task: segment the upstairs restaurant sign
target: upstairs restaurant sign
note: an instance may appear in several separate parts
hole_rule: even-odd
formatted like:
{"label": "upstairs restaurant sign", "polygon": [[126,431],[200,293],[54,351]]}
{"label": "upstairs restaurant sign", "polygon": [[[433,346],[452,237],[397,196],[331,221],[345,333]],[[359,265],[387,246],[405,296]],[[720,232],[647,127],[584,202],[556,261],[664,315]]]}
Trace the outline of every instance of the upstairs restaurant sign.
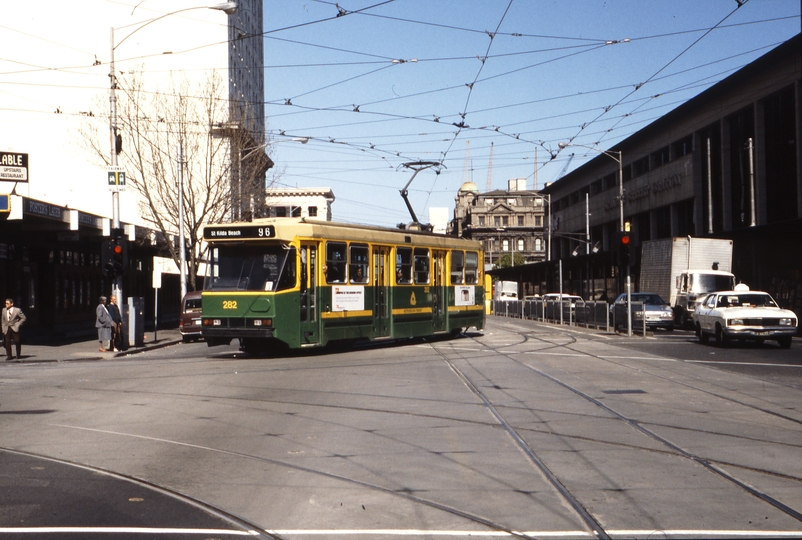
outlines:
{"label": "upstairs restaurant sign", "polygon": [[0,151],[0,181],[28,182],[28,153],[6,152]]}

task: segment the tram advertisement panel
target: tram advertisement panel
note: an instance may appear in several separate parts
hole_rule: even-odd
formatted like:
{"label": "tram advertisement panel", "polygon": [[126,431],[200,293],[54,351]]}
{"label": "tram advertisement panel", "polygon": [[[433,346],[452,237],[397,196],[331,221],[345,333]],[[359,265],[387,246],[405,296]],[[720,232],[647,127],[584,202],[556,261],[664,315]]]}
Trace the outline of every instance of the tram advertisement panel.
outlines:
{"label": "tram advertisement panel", "polygon": [[361,311],[365,309],[365,286],[332,286],[332,311]]}

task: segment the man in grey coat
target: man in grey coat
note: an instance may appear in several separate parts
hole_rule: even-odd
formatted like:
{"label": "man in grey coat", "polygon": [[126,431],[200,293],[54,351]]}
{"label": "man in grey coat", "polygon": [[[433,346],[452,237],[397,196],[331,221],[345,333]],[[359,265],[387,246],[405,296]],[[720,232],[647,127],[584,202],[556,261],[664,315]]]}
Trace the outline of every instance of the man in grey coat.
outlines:
{"label": "man in grey coat", "polygon": [[13,299],[9,298],[5,300],[5,306],[0,314],[2,318],[2,331],[5,341],[5,347],[7,355],[7,360],[10,361],[14,359],[12,352],[12,343],[16,344],[16,351],[17,359],[19,359],[21,354],[21,346],[20,329],[26,318],[24,314],[20,308],[14,307]]}
{"label": "man in grey coat", "polygon": [[102,352],[107,352],[110,347],[110,343],[112,338],[112,329],[114,326],[114,322],[106,306],[107,299],[104,295],[99,298],[99,303],[96,309],[96,323],[95,325],[98,330],[98,336],[100,344],[99,351]]}

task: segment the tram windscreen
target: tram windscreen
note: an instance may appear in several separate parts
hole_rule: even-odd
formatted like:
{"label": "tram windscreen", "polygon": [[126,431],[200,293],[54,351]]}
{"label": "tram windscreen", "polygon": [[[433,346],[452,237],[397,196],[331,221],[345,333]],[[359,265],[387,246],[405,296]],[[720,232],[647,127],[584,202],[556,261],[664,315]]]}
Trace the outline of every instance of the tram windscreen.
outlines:
{"label": "tram windscreen", "polygon": [[219,291],[277,291],[294,287],[296,283],[296,264],[295,249],[286,248],[281,245],[259,246],[249,246],[237,245],[216,247],[211,250],[207,274],[204,285],[204,290]]}

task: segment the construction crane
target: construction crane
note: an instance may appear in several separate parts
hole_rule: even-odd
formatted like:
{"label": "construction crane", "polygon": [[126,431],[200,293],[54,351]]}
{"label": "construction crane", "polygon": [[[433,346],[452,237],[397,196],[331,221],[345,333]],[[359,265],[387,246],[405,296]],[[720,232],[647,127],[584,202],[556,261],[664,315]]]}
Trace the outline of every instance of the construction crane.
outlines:
{"label": "construction crane", "polygon": [[558,180],[564,176],[573,159],[575,155],[574,153],[571,153],[567,161],[557,176],[557,180]]}

